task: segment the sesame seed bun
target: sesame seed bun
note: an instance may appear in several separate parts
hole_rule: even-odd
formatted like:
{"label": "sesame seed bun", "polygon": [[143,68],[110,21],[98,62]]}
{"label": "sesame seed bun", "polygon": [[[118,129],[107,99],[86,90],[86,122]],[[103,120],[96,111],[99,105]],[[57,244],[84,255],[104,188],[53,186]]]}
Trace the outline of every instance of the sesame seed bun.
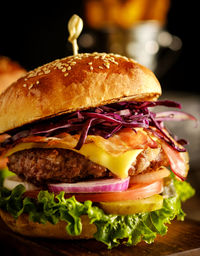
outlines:
{"label": "sesame seed bun", "polygon": [[56,60],[27,73],[27,74],[9,87],[0,97],[0,133],[16,128],[28,123],[41,119],[50,117],[64,113],[75,111],[79,109],[85,109],[119,101],[130,100],[142,101],[143,100],[155,100],[161,95],[161,88],[159,83],[154,74],[149,70],[131,59],[118,55],[102,53],[93,53],[91,54],[85,53]]}
{"label": "sesame seed bun", "polygon": [[58,222],[57,224],[52,224],[48,222],[44,225],[39,223],[30,221],[28,216],[29,215],[25,214],[20,215],[17,219],[13,218],[9,213],[4,211],[0,209],[0,216],[2,219],[11,230],[22,235],[32,237],[40,237],[49,238],[70,240],[79,239],[91,239],[96,232],[97,230],[95,225],[90,223],[88,216],[86,215],[81,216],[82,227],[82,231],[80,235],[76,236],[71,236],[67,233],[66,228],[67,223],[63,221]]}
{"label": "sesame seed bun", "polygon": [[3,56],[0,56],[0,94],[4,91],[14,82],[26,73],[25,69],[22,68],[17,62],[13,61],[7,57]]}

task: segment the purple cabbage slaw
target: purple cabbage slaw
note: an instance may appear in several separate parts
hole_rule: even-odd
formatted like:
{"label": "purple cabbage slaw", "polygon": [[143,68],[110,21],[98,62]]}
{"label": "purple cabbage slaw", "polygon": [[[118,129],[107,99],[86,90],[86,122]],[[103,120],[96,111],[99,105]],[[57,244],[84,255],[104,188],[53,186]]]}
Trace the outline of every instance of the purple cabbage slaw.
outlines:
{"label": "purple cabbage slaw", "polygon": [[[88,134],[101,136],[106,139],[107,139],[123,128],[131,128],[136,132],[135,128],[141,127],[150,131],[157,137],[162,140],[163,140],[175,149],[180,152],[186,151],[183,146],[178,146],[168,134],[164,128],[163,121],[167,121],[171,120],[176,121],[191,119],[197,121],[195,117],[185,112],[179,111],[170,111],[155,113],[150,111],[149,107],[163,106],[177,108],[181,108],[180,104],[176,102],[167,100],[162,100],[158,101],[146,101],[138,102],[134,101],[126,102],[125,101],[106,105],[88,109],[89,110],[78,111],[49,119],[31,125],[31,128],[22,130],[12,135],[8,140],[4,142],[4,146],[9,143],[12,143],[18,140],[18,139],[33,135],[51,137],[62,132],[67,132],[71,134],[80,134],[79,140],[75,148],[79,150],[84,143]],[[183,139],[176,141],[182,145],[188,143]]]}

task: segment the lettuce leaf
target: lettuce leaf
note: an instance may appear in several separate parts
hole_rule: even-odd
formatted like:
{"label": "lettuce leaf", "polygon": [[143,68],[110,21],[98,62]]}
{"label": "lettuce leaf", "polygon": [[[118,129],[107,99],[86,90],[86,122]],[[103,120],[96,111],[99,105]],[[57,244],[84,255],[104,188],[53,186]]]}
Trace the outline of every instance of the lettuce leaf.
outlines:
{"label": "lettuce leaf", "polygon": [[11,191],[3,187],[0,188],[0,208],[10,213],[14,218],[18,218],[23,213],[27,213],[31,221],[38,222],[44,224],[48,222],[55,224],[60,221],[66,221],[66,231],[71,235],[79,235],[82,230],[81,215],[88,215],[90,222],[96,225],[97,231],[94,235],[95,239],[106,244],[109,249],[119,245],[121,243],[128,245],[134,245],[143,240],[148,243],[152,243],[154,240],[157,234],[164,235],[167,231],[167,224],[176,217],[179,220],[184,220],[185,214],[181,208],[181,201],[184,201],[193,195],[194,195],[194,189],[186,182],[179,181],[173,178],[176,191],[176,195],[172,197],[164,199],[163,206],[161,209],[155,211],[125,216],[109,214],[105,214],[102,209],[96,206],[90,201],[85,201],[83,204],[77,201],[73,195],[70,199],[65,199],[64,192],[60,192],[57,196],[47,191],[40,191],[37,200],[26,197],[24,199],[23,194],[25,191],[24,185],[19,185]]}

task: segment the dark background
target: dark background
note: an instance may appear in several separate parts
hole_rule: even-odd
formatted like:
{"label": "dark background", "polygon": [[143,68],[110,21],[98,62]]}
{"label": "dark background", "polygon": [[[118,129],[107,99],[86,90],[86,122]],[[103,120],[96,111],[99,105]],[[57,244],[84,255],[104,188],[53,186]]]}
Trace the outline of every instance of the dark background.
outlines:
{"label": "dark background", "polygon": [[[73,54],[71,48],[67,40],[68,34],[67,27],[67,23],[72,14],[76,13],[84,18],[83,4],[84,0],[74,0],[72,1],[28,1],[24,3],[7,1],[1,9],[0,22],[1,26],[0,33],[0,55],[8,56],[17,61],[24,67],[29,70],[55,59]],[[200,87],[195,83],[191,83],[190,65],[187,64],[186,59],[189,55],[190,62],[195,54],[195,46],[190,49],[189,44],[191,40],[191,31],[187,18],[185,10],[186,6],[186,1],[178,0],[172,0],[170,9],[168,15],[168,20],[166,26],[167,30],[172,34],[177,36],[181,39],[183,44],[181,49],[166,72],[159,77],[162,85],[165,90],[178,90],[194,92],[200,92]],[[104,39],[101,34],[97,34],[97,40],[96,49],[90,50],[102,51],[106,50],[103,43]],[[83,32],[89,30],[85,24]],[[86,49],[80,49],[81,52]]]}

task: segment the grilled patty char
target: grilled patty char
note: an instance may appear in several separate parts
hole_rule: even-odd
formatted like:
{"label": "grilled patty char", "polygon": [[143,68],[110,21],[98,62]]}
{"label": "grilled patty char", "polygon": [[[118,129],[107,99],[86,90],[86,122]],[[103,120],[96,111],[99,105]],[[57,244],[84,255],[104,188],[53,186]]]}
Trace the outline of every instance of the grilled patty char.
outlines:
{"label": "grilled patty char", "polygon": [[[46,149],[34,148],[17,152],[10,156],[9,155],[8,167],[11,171],[15,172],[21,178],[38,186],[43,186],[49,183],[75,182],[79,181],[95,179],[112,177],[114,176],[108,169],[93,162],[81,155],[73,151],[65,149]],[[162,165],[167,166],[168,162],[163,152],[159,149],[152,149],[148,148],[140,154],[132,165],[129,171],[129,175],[135,175],[144,171],[150,171]]]}

